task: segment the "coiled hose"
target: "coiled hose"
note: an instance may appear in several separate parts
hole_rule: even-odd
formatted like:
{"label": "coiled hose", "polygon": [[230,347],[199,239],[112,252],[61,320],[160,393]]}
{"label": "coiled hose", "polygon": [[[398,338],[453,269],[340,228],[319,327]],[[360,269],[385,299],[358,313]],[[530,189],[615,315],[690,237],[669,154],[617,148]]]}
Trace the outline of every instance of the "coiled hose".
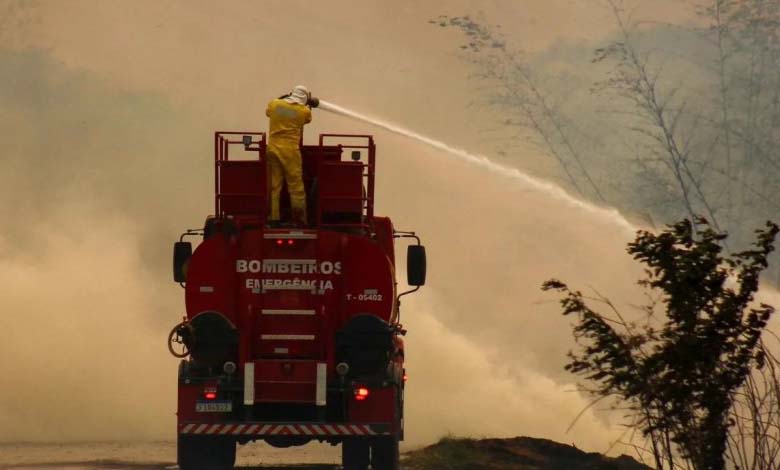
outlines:
{"label": "coiled hose", "polygon": [[[194,344],[194,330],[191,324],[185,320],[173,327],[168,336],[168,350],[175,358],[183,358],[190,355],[190,349]],[[183,347],[181,352],[177,352],[174,348],[174,343],[181,344]]]}

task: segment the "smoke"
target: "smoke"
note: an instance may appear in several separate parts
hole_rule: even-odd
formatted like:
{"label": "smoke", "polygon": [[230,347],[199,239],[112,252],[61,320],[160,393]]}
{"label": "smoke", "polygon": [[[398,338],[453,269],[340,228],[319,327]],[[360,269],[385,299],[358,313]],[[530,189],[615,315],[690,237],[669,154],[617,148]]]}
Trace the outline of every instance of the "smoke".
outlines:
{"label": "smoke", "polygon": [[[627,301],[636,293],[630,283],[613,275],[637,270],[619,256],[625,243],[636,229],[619,214],[576,199],[557,186],[393,124],[321,100],[321,107],[344,117],[365,122],[426,145],[400,144],[407,148],[394,153],[393,172],[408,167],[416,171],[382,177],[390,193],[396,181],[404,180],[407,187],[426,188],[414,208],[406,205],[391,212],[411,215],[410,227],[418,228],[429,247],[430,266],[436,281],[430,283],[432,294],[408,300],[406,320],[409,327],[409,370],[413,379],[409,386],[409,433],[412,443],[430,442],[444,431],[484,436],[538,435],[562,441],[569,439],[594,448],[617,439],[619,433],[609,426],[605,416],[587,412],[570,434],[565,432],[579,412],[587,408],[587,398],[580,396],[570,378],[560,373],[568,342],[565,334],[550,335],[567,327],[554,316],[557,306],[545,301],[537,289],[548,277],[565,275],[567,280],[579,283],[603,278],[612,295]],[[507,260],[523,260],[519,265]],[[558,363],[560,371],[550,368]],[[434,302],[424,301],[434,295]]]}
{"label": "smoke", "polygon": [[[551,277],[560,277],[580,287],[605,286],[603,292],[622,304],[637,297],[634,282],[640,271],[624,253],[625,242],[631,238],[607,210],[595,214],[550,196],[543,188],[526,186],[438,150],[398,137],[383,136],[384,151],[379,157],[379,212],[393,214],[396,228],[416,230],[428,247],[429,283],[420,293],[405,298],[401,319],[409,331],[406,341],[409,373],[407,435],[413,443],[425,442],[442,433],[507,436],[525,434],[584,443],[605,448],[615,434],[604,419],[588,413],[568,435],[566,429],[587,402],[573,390],[572,377],[563,372],[566,351],[572,346],[568,321],[562,318],[555,299],[540,292],[541,283]],[[416,188],[412,195],[398,192],[396,181],[405,181],[405,188]]]}
{"label": "smoke", "polygon": [[567,434],[567,427],[575,422],[575,417],[588,408],[588,400],[577,393],[574,383],[558,382],[532,368],[517,365],[512,356],[502,354],[500,358],[489,358],[489,349],[450,329],[434,316],[440,304],[416,309],[408,317],[406,324],[410,332],[407,370],[408,374],[406,412],[407,445],[414,446],[433,442],[445,433],[478,437],[505,437],[528,435],[548,438],[563,442],[571,441],[587,448],[598,448],[604,450],[605,443],[617,440],[619,434],[604,418],[588,410],[578,420],[572,431]]}
{"label": "smoke", "polygon": [[[0,181],[4,225],[0,232],[1,331],[0,364],[9,379],[0,390],[0,440],[41,440],[174,438],[176,361],[164,350],[165,335],[183,312],[181,289],[170,281],[170,245],[183,229],[199,226],[212,207],[212,131],[221,128],[264,128],[264,103],[297,82],[352,108],[366,109],[419,132],[388,125],[376,133],[378,145],[377,213],[391,216],[397,228],[415,230],[422,236],[429,253],[429,284],[414,296],[404,297],[403,318],[408,334],[407,436],[411,444],[427,443],[448,432],[463,435],[535,435],[605,449],[617,431],[605,418],[587,411],[570,433],[564,431],[587,403],[561,368],[571,343],[568,320],[562,318],[554,298],[539,292],[542,281],[555,276],[585,289],[596,287],[622,305],[638,302],[634,281],[642,272],[623,252],[632,228],[614,212],[578,202],[553,185],[440,142],[481,149],[473,124],[485,113],[467,109],[469,87],[451,78],[464,72],[457,58],[446,56],[452,44],[431,32],[424,19],[443,13],[437,6],[412,2],[391,6],[342,4],[322,6],[303,29],[289,2],[267,2],[259,12],[255,3],[232,2],[230,11],[204,3],[187,3],[73,2],[44,3],[23,30],[6,29],[18,51],[0,50],[0,125],[10,140],[5,143]],[[316,111],[307,139],[318,132],[370,133],[375,129],[341,116]],[[283,43],[279,38],[303,30],[317,41]],[[530,151],[517,156],[531,167],[543,157]],[[438,84],[436,108],[429,102],[430,83]],[[415,134],[425,145],[397,133]]]}
{"label": "smoke", "polygon": [[368,123],[383,129],[412,139],[449,154],[510,179],[515,180],[517,184],[547,193],[549,196],[575,206],[586,212],[594,213],[607,212],[615,225],[623,228],[631,233],[637,229],[632,225],[617,211],[600,208],[580,199],[575,198],[558,186],[531,176],[518,169],[499,164],[481,155],[474,155],[462,149],[455,148],[445,143],[420,134],[395,124],[384,121],[322,100],[320,104],[322,109],[360,121]]}
{"label": "smoke", "polygon": [[175,177],[184,166],[177,152],[188,152],[192,144],[179,136],[193,131],[186,116],[170,107],[159,96],[130,94],[110,89],[99,79],[68,70],[39,51],[19,52],[0,51],[0,124],[7,138],[0,175],[0,194],[4,201],[0,234],[0,308],[0,331],[5,332],[0,347],[0,364],[8,377],[0,393],[0,440],[153,439],[170,437],[174,424],[176,363],[169,358],[164,342],[167,329],[182,315],[181,289],[169,281],[170,242],[186,223],[203,218],[201,211],[187,211],[209,195],[191,195],[181,189],[198,184],[200,174],[208,174],[207,167],[188,170],[185,182]]}
{"label": "smoke", "polygon": [[[2,175],[2,196],[19,202],[8,210],[0,248],[0,280],[5,288],[0,326],[11,337],[0,344],[0,357],[15,386],[0,389],[0,423],[0,440],[169,439],[173,437],[176,362],[164,349],[165,334],[183,313],[181,289],[169,280],[170,244],[182,229],[197,225],[209,211],[211,164],[209,133],[194,123],[188,108],[158,102],[160,96],[131,94],[110,89],[101,80],[63,69],[39,52],[0,55],[4,68],[4,109],[0,118],[15,140],[4,164],[15,171]],[[429,286],[404,302],[409,360],[407,434],[410,445],[427,443],[448,432],[464,435],[533,435],[605,446],[613,434],[602,419],[587,412],[570,436],[564,430],[586,404],[560,369],[569,340],[553,301],[539,293],[539,284],[549,276],[572,273],[599,286],[630,271],[621,249],[629,234],[610,211],[589,209],[529,179],[506,177],[466,159],[453,159],[445,147],[422,146],[401,136],[379,133],[378,212],[392,216],[397,227],[418,230],[427,245],[430,259]],[[339,132],[356,130],[354,121],[319,114],[320,125]]]}
{"label": "smoke", "polygon": [[[6,244],[1,253],[0,280],[3,290],[0,330],[4,332],[0,356],[7,379],[0,394],[0,440],[146,439],[159,438],[175,425],[172,414],[174,404],[174,368],[167,364],[162,332],[147,321],[149,314],[159,309],[159,287],[143,273],[140,238],[133,222],[124,217],[114,217],[87,207],[80,209],[71,206],[43,222],[27,226],[37,236],[37,253],[20,255]],[[99,218],[104,222],[85,231],[69,221]]]}

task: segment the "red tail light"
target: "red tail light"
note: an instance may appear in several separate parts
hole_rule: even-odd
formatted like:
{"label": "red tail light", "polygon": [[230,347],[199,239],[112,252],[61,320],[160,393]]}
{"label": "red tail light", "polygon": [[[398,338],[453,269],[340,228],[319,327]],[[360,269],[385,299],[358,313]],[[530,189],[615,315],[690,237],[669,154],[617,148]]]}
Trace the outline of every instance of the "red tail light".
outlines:
{"label": "red tail light", "polygon": [[204,398],[207,400],[215,400],[217,397],[217,391],[215,387],[207,387],[204,391]]}
{"label": "red tail light", "polygon": [[368,388],[362,387],[358,387],[360,388],[355,389],[354,393],[355,395],[355,399],[358,401],[362,401],[366,399],[369,395],[370,393]]}
{"label": "red tail light", "polygon": [[276,240],[277,245],[281,246],[284,243],[283,240],[279,239]]}
{"label": "red tail light", "polygon": [[290,245],[294,245],[295,241],[292,239],[288,239],[287,244]]}

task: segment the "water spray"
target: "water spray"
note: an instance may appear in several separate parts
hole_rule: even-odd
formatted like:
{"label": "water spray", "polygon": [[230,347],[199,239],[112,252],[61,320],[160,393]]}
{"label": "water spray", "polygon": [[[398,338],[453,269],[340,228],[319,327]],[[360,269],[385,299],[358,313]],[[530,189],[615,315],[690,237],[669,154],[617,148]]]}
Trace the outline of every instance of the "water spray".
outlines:
{"label": "water spray", "polygon": [[594,214],[598,214],[606,217],[623,229],[633,235],[638,229],[623,217],[616,209],[601,207],[574,197],[562,188],[554,184],[527,174],[518,169],[497,163],[482,155],[476,155],[459,148],[452,147],[443,142],[433,139],[392,123],[368,116],[345,108],[324,100],[319,100],[319,108],[340,115],[368,123],[393,133],[419,141],[429,146],[496,173],[548,194],[564,202]]}

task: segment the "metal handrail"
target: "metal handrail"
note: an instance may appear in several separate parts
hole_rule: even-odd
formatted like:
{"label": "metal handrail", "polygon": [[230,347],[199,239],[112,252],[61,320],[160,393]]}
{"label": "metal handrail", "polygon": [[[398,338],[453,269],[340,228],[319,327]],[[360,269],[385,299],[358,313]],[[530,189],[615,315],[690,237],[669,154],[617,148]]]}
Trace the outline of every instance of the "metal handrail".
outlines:
{"label": "metal handrail", "polygon": [[229,146],[238,144],[244,145],[243,140],[231,140],[225,136],[246,135],[261,138],[256,142],[251,143],[258,143],[257,147],[244,146],[244,150],[257,151],[258,160],[261,160],[265,152],[267,145],[267,134],[263,132],[222,131],[217,131],[214,135],[214,141],[215,163],[214,173],[215,181],[214,185],[215,193],[215,214],[219,217],[224,216],[221,203],[222,194],[220,186],[220,163],[229,161]]}
{"label": "metal handrail", "polygon": [[[317,217],[317,226],[351,226],[362,227],[370,230],[370,221],[373,220],[374,210],[375,172],[376,164],[376,150],[373,136],[360,134],[339,134],[327,133],[319,135],[318,143],[320,148],[325,148],[326,140],[337,139],[361,139],[365,141],[353,144],[341,143],[328,146],[336,146],[340,149],[363,149],[368,150],[368,162],[362,164],[364,168],[363,175],[366,185],[365,195],[360,197],[324,196],[325,199],[361,200],[365,216],[364,222],[351,224],[332,224],[322,223],[319,213]],[[230,161],[230,145],[244,145],[243,140],[237,140],[230,137],[237,136],[253,136],[252,146],[244,146],[244,150],[257,152],[257,159],[261,161],[266,152],[268,136],[266,132],[246,131],[216,131],[214,137],[215,165],[214,169],[215,181],[214,185],[215,193],[215,213],[219,218],[224,216],[221,200],[225,197],[238,195],[234,194],[223,194],[220,186],[221,164]]]}
{"label": "metal handrail", "polygon": [[369,220],[373,220],[374,212],[375,169],[376,167],[376,150],[374,140],[372,135],[354,134],[339,134],[328,133],[319,135],[319,143],[320,147],[325,146],[325,140],[331,138],[344,138],[363,139],[367,140],[365,145],[338,144],[345,149],[356,149],[360,148],[368,150],[367,174],[363,175],[367,178],[366,207],[366,215]]}

